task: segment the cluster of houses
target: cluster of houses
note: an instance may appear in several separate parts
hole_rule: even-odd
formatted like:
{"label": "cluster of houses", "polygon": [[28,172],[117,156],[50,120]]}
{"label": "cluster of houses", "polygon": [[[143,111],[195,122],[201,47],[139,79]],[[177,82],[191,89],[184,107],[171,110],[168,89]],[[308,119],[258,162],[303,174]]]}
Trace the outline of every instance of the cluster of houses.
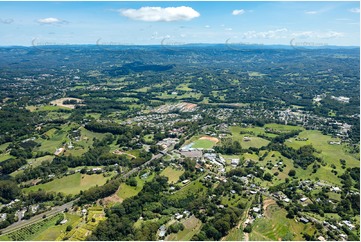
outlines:
{"label": "cluster of houses", "polygon": [[[186,210],[182,213],[175,213],[173,217],[174,220],[180,221],[181,219],[188,218],[191,214],[191,212]],[[164,224],[160,226],[158,230],[158,235],[161,239],[162,238],[166,235],[167,229],[166,224],[165,226]]]}
{"label": "cluster of houses", "polygon": [[[195,104],[183,102],[179,102],[181,103],[173,104],[168,104],[162,105],[158,107],[153,110],[152,111],[156,113],[167,113],[176,111],[185,112],[193,112],[197,110],[197,105]],[[172,95],[176,95],[179,93],[175,92],[172,92]]]}
{"label": "cluster of houses", "polygon": [[[199,114],[194,114],[189,118],[181,118],[180,119],[179,114],[171,113],[162,113],[158,114],[148,114],[147,115],[141,114],[130,119],[122,123],[123,124],[135,124],[147,127],[153,127],[161,129],[165,129],[165,127],[174,127],[176,123],[183,122],[195,122],[201,119],[203,117]],[[177,135],[182,134],[177,132],[177,130],[171,131]],[[184,131],[178,130],[183,133]]]}

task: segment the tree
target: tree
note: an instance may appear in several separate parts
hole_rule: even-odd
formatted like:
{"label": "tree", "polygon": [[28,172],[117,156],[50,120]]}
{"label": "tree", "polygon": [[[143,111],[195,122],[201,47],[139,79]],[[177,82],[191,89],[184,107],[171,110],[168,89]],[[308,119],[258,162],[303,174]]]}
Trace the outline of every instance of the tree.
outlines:
{"label": "tree", "polygon": [[288,174],[289,176],[294,177],[296,175],[296,171],[292,169],[291,169]]}
{"label": "tree", "polygon": [[74,228],[70,225],[69,224],[66,228],[67,233],[68,232],[72,230]]}
{"label": "tree", "polygon": [[268,181],[272,181],[272,175],[269,173],[265,173],[264,177],[263,178],[263,179]]}
{"label": "tree", "polygon": [[251,233],[252,232],[252,228],[251,224],[247,224],[243,231],[246,233]]}

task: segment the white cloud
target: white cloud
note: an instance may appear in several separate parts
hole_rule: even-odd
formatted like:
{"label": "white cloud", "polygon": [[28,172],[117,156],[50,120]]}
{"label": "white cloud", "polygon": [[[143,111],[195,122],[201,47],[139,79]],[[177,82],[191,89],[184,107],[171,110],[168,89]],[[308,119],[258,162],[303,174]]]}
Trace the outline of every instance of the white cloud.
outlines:
{"label": "white cloud", "polygon": [[243,9],[239,9],[241,10],[234,10],[232,11],[232,15],[241,15],[245,13],[245,10]]}
{"label": "white cloud", "polygon": [[0,23],[6,24],[10,24],[14,22],[14,20],[12,19],[1,19],[0,17]]}
{"label": "white cloud", "polygon": [[232,31],[232,28],[225,28],[226,31]]}
{"label": "white cloud", "polygon": [[168,22],[186,20],[190,20],[196,18],[201,15],[191,7],[182,6],[180,7],[169,7],[165,8],[157,7],[142,7],[138,9],[124,9],[118,10],[122,15],[131,19],[136,20],[151,22]]}
{"label": "white cloud", "polygon": [[291,37],[295,37],[303,39],[311,38],[324,39],[330,39],[334,38],[343,37],[344,35],[343,33],[339,32],[332,31],[322,32],[304,31],[302,32],[298,32],[292,33]]}
{"label": "white cloud", "polygon": [[210,28],[212,26],[208,25],[203,26],[206,28]]}
{"label": "white cloud", "polygon": [[38,23],[45,24],[54,24],[61,23],[65,23],[66,21],[58,19],[59,18],[48,17],[50,18],[38,19],[37,21]]}
{"label": "white cloud", "polygon": [[264,39],[273,39],[286,38],[285,33],[289,31],[285,28],[281,28],[279,29],[266,31],[262,32],[250,31],[243,33],[242,38],[247,39],[255,39],[259,38]]}
{"label": "white cloud", "polygon": [[350,12],[355,13],[360,13],[360,8],[353,8],[349,9]]}
{"label": "white cloud", "polygon": [[307,11],[304,13],[311,15],[317,14],[320,12],[318,11]]}

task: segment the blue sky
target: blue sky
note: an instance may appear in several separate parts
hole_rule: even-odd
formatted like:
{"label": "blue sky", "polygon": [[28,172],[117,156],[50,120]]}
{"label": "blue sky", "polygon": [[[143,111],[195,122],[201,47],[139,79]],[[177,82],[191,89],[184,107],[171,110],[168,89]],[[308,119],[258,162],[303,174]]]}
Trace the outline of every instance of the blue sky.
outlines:
{"label": "blue sky", "polygon": [[359,2],[264,2],[148,2],[0,2],[0,45],[4,46],[15,45],[47,45],[56,44],[60,45],[75,44],[163,44],[212,43],[279,44],[302,43],[312,45],[326,45],[359,46],[360,38],[360,6]]}

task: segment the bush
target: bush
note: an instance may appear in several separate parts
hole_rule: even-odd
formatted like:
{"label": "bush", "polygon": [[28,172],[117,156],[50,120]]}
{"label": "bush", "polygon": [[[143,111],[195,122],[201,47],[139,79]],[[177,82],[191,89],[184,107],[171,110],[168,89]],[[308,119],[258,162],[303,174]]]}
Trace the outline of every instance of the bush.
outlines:
{"label": "bush", "polygon": [[74,228],[70,225],[69,224],[66,228],[67,233],[68,232],[72,230]]}

